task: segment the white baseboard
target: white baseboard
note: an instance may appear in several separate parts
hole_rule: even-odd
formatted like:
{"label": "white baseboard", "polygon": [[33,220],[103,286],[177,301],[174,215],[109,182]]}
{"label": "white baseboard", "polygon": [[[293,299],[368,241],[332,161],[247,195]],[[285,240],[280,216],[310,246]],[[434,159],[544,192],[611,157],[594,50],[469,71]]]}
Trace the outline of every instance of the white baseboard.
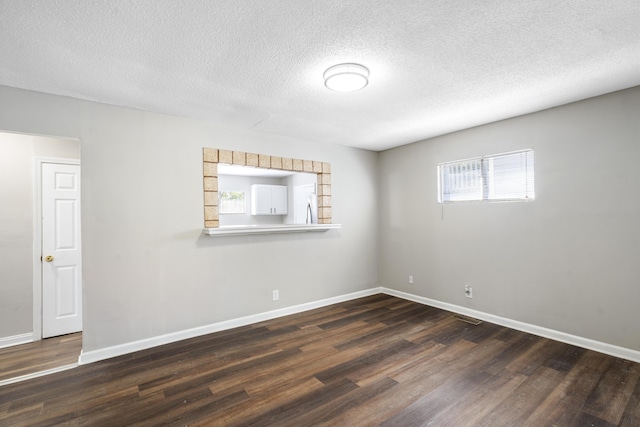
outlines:
{"label": "white baseboard", "polygon": [[381,293],[381,288],[372,288],[366,290],[330,298],[275,310],[216,323],[163,335],[91,351],[82,351],[79,357],[78,364],[82,365],[143,350],[154,347],[204,335],[260,322],[338,303]]}
{"label": "white baseboard", "polygon": [[408,293],[383,287],[378,287],[362,291],[280,309],[229,320],[181,331],[91,351],[82,351],[78,361],[79,365],[91,363],[182,340],[265,321],[334,304],[381,293],[475,318],[510,328],[606,354],[635,362],[640,363],[640,351],[633,350],[538,326],[455,305]]}
{"label": "white baseboard", "polygon": [[502,317],[456,305],[439,301],[416,295],[383,287],[381,287],[381,292],[393,296],[471,317],[517,330],[584,348],[635,362],[640,364],[640,351],[638,351],[601,342],[530,324]]}
{"label": "white baseboard", "polygon": [[0,387],[3,386],[43,376],[67,370],[72,369],[78,366],[77,364],[70,364],[37,372],[24,375],[17,377],[12,378],[5,380],[0,380]]}
{"label": "white baseboard", "polygon": [[33,342],[33,333],[27,333],[23,334],[17,335],[0,338],[0,348],[4,348],[27,343]]}

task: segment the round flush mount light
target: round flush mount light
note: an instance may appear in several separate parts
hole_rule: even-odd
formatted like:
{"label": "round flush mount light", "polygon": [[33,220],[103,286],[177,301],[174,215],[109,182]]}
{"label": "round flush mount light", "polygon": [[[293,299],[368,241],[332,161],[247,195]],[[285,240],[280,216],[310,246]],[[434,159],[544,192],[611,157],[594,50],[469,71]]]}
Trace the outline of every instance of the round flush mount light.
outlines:
{"label": "round flush mount light", "polygon": [[332,90],[340,92],[351,92],[359,90],[368,85],[369,70],[365,67],[361,65],[352,63],[345,63],[336,65],[329,68],[325,71],[323,76],[325,81],[325,86]]}

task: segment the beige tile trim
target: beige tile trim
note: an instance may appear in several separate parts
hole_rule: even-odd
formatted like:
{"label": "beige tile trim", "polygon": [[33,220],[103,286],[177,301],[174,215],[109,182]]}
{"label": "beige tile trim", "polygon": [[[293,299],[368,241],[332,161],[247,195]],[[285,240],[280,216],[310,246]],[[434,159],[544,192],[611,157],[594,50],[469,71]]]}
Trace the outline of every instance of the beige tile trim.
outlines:
{"label": "beige tile trim", "polygon": [[301,171],[299,172],[317,173],[318,193],[318,224],[332,224],[331,187],[331,163],[282,157],[228,150],[224,150],[204,147],[203,152],[203,177],[204,199],[204,222],[205,228],[219,228],[218,191],[218,163],[254,166],[271,169]]}

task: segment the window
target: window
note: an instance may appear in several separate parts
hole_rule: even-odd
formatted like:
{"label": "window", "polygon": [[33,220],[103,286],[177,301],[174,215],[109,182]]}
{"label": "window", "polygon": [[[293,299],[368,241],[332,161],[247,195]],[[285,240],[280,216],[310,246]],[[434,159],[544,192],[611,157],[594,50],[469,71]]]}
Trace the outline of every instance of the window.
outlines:
{"label": "window", "polygon": [[438,165],[439,203],[466,201],[494,201],[531,200],[535,199],[534,176],[534,155],[533,150],[526,150],[516,152],[493,155],[470,159],[444,163]]}
{"label": "window", "polygon": [[220,214],[244,214],[246,210],[245,193],[244,191],[220,191],[219,202]]}

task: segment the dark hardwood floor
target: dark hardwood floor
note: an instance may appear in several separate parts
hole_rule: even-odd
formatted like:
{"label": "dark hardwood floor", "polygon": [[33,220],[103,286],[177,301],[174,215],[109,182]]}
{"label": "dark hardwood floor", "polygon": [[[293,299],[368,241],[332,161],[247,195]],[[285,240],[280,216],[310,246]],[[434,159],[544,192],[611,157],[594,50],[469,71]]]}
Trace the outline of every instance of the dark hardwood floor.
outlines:
{"label": "dark hardwood floor", "polygon": [[640,426],[640,364],[486,323],[475,326],[453,318],[451,313],[388,296],[377,295],[224,332],[204,336],[84,366],[32,380],[0,387],[0,425],[36,426],[69,425],[113,426],[157,425],[242,426],[423,426]]}
{"label": "dark hardwood floor", "polygon": [[54,369],[73,364],[77,364],[82,347],[82,332],[39,340],[34,342],[6,348],[0,349],[0,382],[6,380],[47,370]]}

